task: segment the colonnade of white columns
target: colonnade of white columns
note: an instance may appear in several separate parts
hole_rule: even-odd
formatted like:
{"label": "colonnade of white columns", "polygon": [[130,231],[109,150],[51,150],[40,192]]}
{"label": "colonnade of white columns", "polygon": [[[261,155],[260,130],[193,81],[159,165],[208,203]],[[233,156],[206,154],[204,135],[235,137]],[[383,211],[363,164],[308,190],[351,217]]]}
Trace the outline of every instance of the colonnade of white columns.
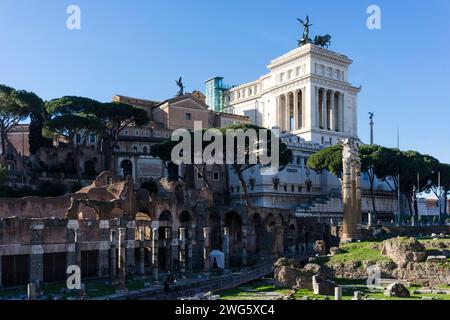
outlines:
{"label": "colonnade of white columns", "polygon": [[313,127],[315,128],[332,131],[342,132],[344,127],[344,93],[320,87],[315,87],[314,111],[313,118]]}
{"label": "colonnade of white columns", "polygon": [[304,90],[299,89],[277,96],[277,123],[281,130],[286,131],[294,131],[299,130],[306,127],[305,120],[305,98]]}
{"label": "colonnade of white columns", "polygon": [[[311,97],[312,111],[311,128],[321,129],[330,131],[343,132],[344,126],[344,93],[320,87],[315,87],[313,92],[314,96]],[[277,123],[281,130],[286,131],[294,131],[306,128],[306,114],[305,89],[299,89],[277,96]]]}

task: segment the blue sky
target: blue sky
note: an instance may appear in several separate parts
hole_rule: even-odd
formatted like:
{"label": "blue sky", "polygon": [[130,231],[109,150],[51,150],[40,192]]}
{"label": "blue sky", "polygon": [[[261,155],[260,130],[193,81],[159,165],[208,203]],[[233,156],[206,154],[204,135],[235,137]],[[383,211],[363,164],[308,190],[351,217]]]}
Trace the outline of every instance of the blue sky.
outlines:
{"label": "blue sky", "polygon": [[[387,146],[396,146],[397,125],[401,128],[401,149],[412,149],[431,154],[444,162],[450,162],[449,134],[450,100],[450,0],[409,1],[353,0],[298,0],[282,1],[232,0],[222,1],[200,0],[183,1],[151,0],[110,1],[102,0],[42,0],[38,1],[0,0],[0,82],[21,89],[32,90],[45,99],[69,95],[86,96],[108,102],[114,93],[158,100],[173,96],[177,91],[174,80],[183,75],[188,92],[197,89],[204,90],[204,80],[216,75],[224,76],[227,84],[238,84],[255,79],[265,72],[270,60],[294,48],[302,32],[296,19],[309,14],[313,24],[312,35],[329,33],[333,36],[330,49],[347,55],[354,60],[349,79],[354,85],[363,87],[359,100],[359,136],[368,142],[368,111],[375,111],[375,142]],[[372,4],[380,5],[382,12],[382,30],[368,30],[366,8]],[[66,29],[67,7],[73,3],[81,8],[81,30]]]}

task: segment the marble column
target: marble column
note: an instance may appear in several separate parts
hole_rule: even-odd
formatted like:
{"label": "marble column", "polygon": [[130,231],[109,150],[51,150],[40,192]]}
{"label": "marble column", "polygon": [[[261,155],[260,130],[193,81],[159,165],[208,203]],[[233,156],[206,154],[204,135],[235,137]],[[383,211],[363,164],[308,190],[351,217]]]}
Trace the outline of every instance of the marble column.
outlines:
{"label": "marble column", "polygon": [[355,176],[356,196],[354,200],[355,202],[354,208],[355,206],[356,222],[358,226],[362,225],[361,203],[362,198],[361,191],[361,162],[359,161],[355,161],[354,167],[355,172]]}
{"label": "marble column", "polygon": [[247,226],[242,226],[242,264],[243,266],[247,266],[248,262],[247,247]]}
{"label": "marble column", "polygon": [[181,273],[185,273],[186,271],[186,239],[185,235],[186,233],[186,229],[184,228],[180,228],[179,231],[179,255],[180,271]]}
{"label": "marble column", "polygon": [[229,245],[229,228],[225,227],[223,229],[223,250],[225,261],[225,269],[228,269],[229,267],[230,250]]}
{"label": "marble column", "polygon": [[126,226],[126,234],[125,245],[126,251],[125,249],[126,259],[126,270],[127,274],[134,274],[135,272],[136,266],[135,261],[136,237],[135,235],[136,225],[135,221],[129,221]]}
{"label": "marble column", "polygon": [[294,131],[299,129],[299,121],[302,119],[299,119],[299,112],[298,92],[300,91],[296,90],[294,92],[294,127],[293,129]]}
{"label": "marble column", "polygon": [[158,228],[153,228],[152,231],[152,243],[152,267],[153,279],[158,282],[159,276],[159,271],[158,252]]}
{"label": "marble column", "polygon": [[193,254],[192,250],[193,244],[193,238],[192,233],[193,235],[192,229],[188,229],[187,246],[187,270],[188,272],[192,272],[193,270],[193,265],[192,258]]}
{"label": "marble column", "polygon": [[345,114],[346,110],[345,103],[345,95],[342,91],[339,95],[339,99],[340,109],[339,107],[340,115],[340,131],[344,133],[345,133]]}
{"label": "marble column", "polygon": [[116,280],[117,258],[116,255],[116,244],[117,238],[115,229],[111,229],[110,232],[110,264],[109,262],[110,268],[110,280],[113,284]]}
{"label": "marble column", "polygon": [[316,86],[315,85],[314,94],[315,100],[313,105],[312,103],[312,108],[311,113],[312,111],[311,117],[313,120],[312,128],[319,128],[320,124],[319,115],[319,109],[322,107],[318,104],[320,104],[320,98],[319,100],[320,93],[319,88]]}
{"label": "marble column", "polygon": [[79,230],[79,224],[78,220],[69,220],[67,224],[67,233],[66,240],[68,244],[67,254],[66,259],[66,268],[73,265],[76,265],[81,268],[81,264],[77,264],[77,259],[75,251],[75,245],[76,231]]}
{"label": "marble column", "polygon": [[166,233],[167,245],[167,250],[169,250],[168,255],[167,255],[169,258],[166,263],[168,266],[168,270],[173,271],[174,271],[175,267],[175,262],[178,261],[179,257],[179,251],[178,253],[179,247],[179,230],[177,229],[177,226],[169,227],[165,231],[170,233]]}
{"label": "marble column", "polygon": [[118,289],[121,293],[122,292],[126,291],[126,256],[127,258],[126,249],[126,241],[125,243],[126,235],[126,228],[119,228],[118,243],[119,254],[118,255],[118,259],[119,281],[119,285]]}
{"label": "marble column", "polygon": [[29,259],[29,283],[40,283],[43,281],[44,269],[43,260],[44,252],[43,243],[44,241],[43,236],[44,226],[45,228],[44,222],[40,222],[32,222],[31,231],[31,253]]}
{"label": "marble column", "polygon": [[322,129],[326,130],[327,128],[327,89],[323,89],[322,96]]}
{"label": "marble column", "polygon": [[335,92],[333,91],[331,91],[330,96],[330,112],[329,117],[330,129],[331,131],[335,131],[336,128],[335,123]]}
{"label": "marble column", "polygon": [[285,113],[284,114],[285,124],[284,131],[285,129],[288,133],[290,130],[290,97],[289,93],[288,93],[284,95],[285,97],[285,110],[284,108]]}
{"label": "marble column", "polygon": [[204,233],[204,253],[203,257],[204,261],[204,270],[205,272],[209,272],[210,268],[210,259],[209,261],[210,256],[211,242],[211,236],[210,238],[211,232],[211,228],[207,227],[203,229]]}
{"label": "marble column", "polygon": [[141,227],[139,231],[139,273],[142,277],[143,276],[145,275],[145,232],[144,227]]}
{"label": "marble column", "polygon": [[108,220],[99,220],[99,246],[98,269],[98,276],[101,278],[107,276],[109,272],[109,251],[110,247],[109,240],[110,235],[109,232],[110,225]]}

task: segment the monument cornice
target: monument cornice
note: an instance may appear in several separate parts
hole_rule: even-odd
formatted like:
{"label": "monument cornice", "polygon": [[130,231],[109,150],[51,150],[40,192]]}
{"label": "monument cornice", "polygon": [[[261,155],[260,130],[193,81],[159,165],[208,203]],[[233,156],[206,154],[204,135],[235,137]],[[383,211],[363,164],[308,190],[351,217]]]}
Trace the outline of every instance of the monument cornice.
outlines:
{"label": "monument cornice", "polygon": [[317,75],[311,75],[311,82],[314,84],[326,86],[331,87],[337,87],[341,89],[346,90],[352,91],[352,93],[358,93],[362,90],[359,88],[355,87],[350,84],[346,82],[341,81],[332,79]]}

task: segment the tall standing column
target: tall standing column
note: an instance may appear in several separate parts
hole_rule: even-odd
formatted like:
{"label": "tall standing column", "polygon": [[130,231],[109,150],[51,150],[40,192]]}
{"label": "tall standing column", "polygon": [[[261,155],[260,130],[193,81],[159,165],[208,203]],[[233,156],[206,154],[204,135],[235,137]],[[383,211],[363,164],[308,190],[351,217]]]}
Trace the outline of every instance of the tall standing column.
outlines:
{"label": "tall standing column", "polygon": [[98,276],[101,278],[107,276],[109,272],[109,253],[110,249],[109,236],[110,238],[109,230],[110,226],[108,220],[99,220],[99,246],[98,269]]}
{"label": "tall standing column", "polygon": [[144,227],[143,227],[139,229],[139,274],[142,276],[146,275],[145,274],[145,232]]}
{"label": "tall standing column", "polygon": [[188,272],[192,272],[193,271],[193,267],[192,256],[193,255],[192,248],[193,244],[192,243],[192,229],[188,229],[187,246],[187,268]]}
{"label": "tall standing column", "polygon": [[294,127],[293,129],[294,131],[299,129],[299,113],[298,96],[298,90],[295,90],[294,93]]}
{"label": "tall standing column", "polygon": [[354,204],[355,209],[356,221],[357,225],[361,225],[362,224],[361,203],[361,162],[359,161],[355,161],[355,181],[356,189],[355,206]]}
{"label": "tall standing column", "polygon": [[339,100],[340,108],[339,106],[340,114],[340,131],[344,133],[346,132],[345,125],[345,115],[346,111],[345,102],[345,95],[344,93],[340,93],[339,96]]}
{"label": "tall standing column", "polygon": [[129,221],[126,226],[127,227],[126,232],[126,239],[125,243],[126,247],[126,272],[129,274],[133,274],[135,273],[136,265],[135,259],[136,239],[135,232],[136,228],[136,224],[135,221]]}
{"label": "tall standing column", "polygon": [[323,89],[322,96],[322,129],[326,130],[327,128],[327,89]]}
{"label": "tall standing column", "polygon": [[335,95],[334,91],[331,91],[330,96],[330,113],[329,117],[330,129],[331,131],[335,131],[336,128],[335,123]]}
{"label": "tall standing column", "polygon": [[120,292],[125,292],[126,290],[126,245],[125,241],[126,235],[126,229],[124,228],[119,228],[119,237],[118,235],[119,243],[118,242],[119,254],[118,264],[119,274],[119,288],[118,288]]}
{"label": "tall standing column", "polygon": [[311,106],[311,118],[313,122],[312,125],[313,128],[319,128],[320,124],[319,115],[319,109],[322,107],[319,105],[320,101],[319,99],[320,93],[319,89],[316,85],[314,88],[313,96],[314,94],[314,102]]}
{"label": "tall standing column", "polygon": [[158,228],[153,228],[152,231],[152,267],[153,279],[158,282],[159,276],[159,271],[158,252]]}
{"label": "tall standing column", "polygon": [[247,266],[248,262],[247,249],[247,228],[246,226],[242,226],[242,264],[243,266]]}
{"label": "tall standing column", "polygon": [[204,262],[204,270],[205,272],[209,272],[210,268],[210,259],[209,261],[211,241],[210,237],[211,229],[212,228],[207,227],[203,229],[204,233],[204,256],[203,254]]}
{"label": "tall standing column", "polygon": [[110,279],[111,283],[115,283],[116,282],[117,268],[118,263],[117,262],[116,250],[117,248],[116,243],[117,239],[116,230],[111,228],[110,233]]}
{"label": "tall standing column", "polygon": [[66,263],[66,268],[70,266],[75,265],[81,268],[81,264],[77,263],[76,251],[76,247],[75,243],[76,235],[77,230],[79,230],[79,224],[78,220],[69,220],[67,224],[67,235],[66,239],[68,246],[67,250]]}
{"label": "tall standing column", "polygon": [[186,271],[186,249],[185,251],[186,245],[186,236],[185,238],[186,233],[186,229],[184,228],[180,228],[179,231],[179,253],[180,271],[181,273],[185,273]]}
{"label": "tall standing column", "polygon": [[223,249],[225,260],[225,269],[228,269],[229,267],[229,260],[230,256],[229,247],[229,228],[225,227],[224,229],[223,227]]}
{"label": "tall standing column", "polygon": [[290,130],[291,132],[291,98],[289,93],[288,93],[284,96],[287,98],[283,101],[285,101],[285,105],[284,109],[285,113],[284,112],[285,125],[286,125],[284,129],[289,132]]}
{"label": "tall standing column", "polygon": [[165,255],[165,262],[167,271],[173,271],[174,269],[174,261],[178,260],[178,238],[177,240],[178,233],[170,227],[167,227],[163,230],[165,231],[165,235],[164,246],[166,250]]}
{"label": "tall standing column", "polygon": [[45,226],[43,221],[32,222],[31,229],[31,248],[29,268],[29,283],[41,283],[43,280],[43,275],[44,271],[43,260],[44,251],[43,246],[43,231]]}

